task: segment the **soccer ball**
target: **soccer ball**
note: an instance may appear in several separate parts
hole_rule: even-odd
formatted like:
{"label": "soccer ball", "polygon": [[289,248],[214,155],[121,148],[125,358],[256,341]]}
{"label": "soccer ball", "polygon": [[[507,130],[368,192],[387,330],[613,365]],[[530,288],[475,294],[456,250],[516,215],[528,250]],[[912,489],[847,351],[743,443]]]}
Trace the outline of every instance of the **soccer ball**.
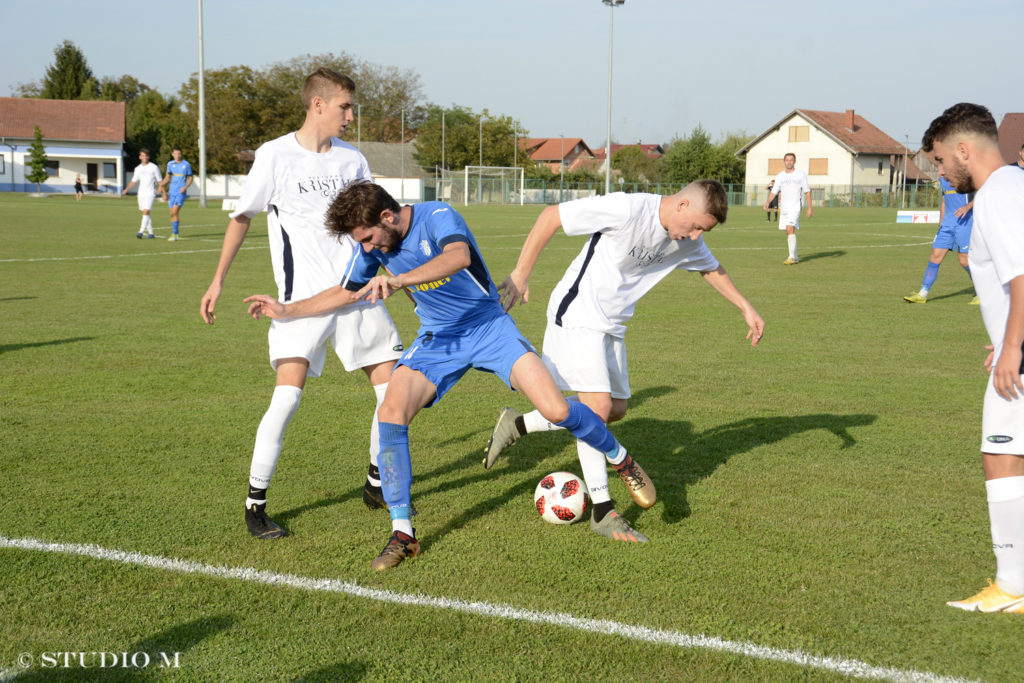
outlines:
{"label": "soccer ball", "polygon": [[584,482],[572,472],[559,471],[545,476],[536,487],[534,499],[538,513],[547,522],[560,525],[569,524],[581,520],[589,504],[589,499]]}

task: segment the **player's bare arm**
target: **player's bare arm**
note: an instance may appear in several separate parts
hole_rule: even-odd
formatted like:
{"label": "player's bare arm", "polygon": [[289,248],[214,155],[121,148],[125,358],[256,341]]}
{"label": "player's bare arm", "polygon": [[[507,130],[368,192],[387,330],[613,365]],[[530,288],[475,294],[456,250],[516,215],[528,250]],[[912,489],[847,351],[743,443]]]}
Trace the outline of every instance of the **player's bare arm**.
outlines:
{"label": "player's bare arm", "polygon": [[812,204],[811,195],[808,191],[805,195],[807,205],[806,216],[809,220],[813,214],[813,209]]}
{"label": "player's bare arm", "polygon": [[992,370],[993,385],[999,395],[1009,400],[1017,398],[1024,394],[1024,386],[1021,381],[1020,371],[1022,355],[1021,345],[1024,341],[1024,276],[1018,276],[1009,282],[1010,298],[1010,308],[1001,353]]}
{"label": "player's bare arm", "polygon": [[973,208],[974,201],[972,200],[960,208],[955,210],[954,215],[959,218],[962,218],[968,214]]}
{"label": "player's bare arm", "polygon": [[515,268],[497,288],[501,295],[502,308],[507,312],[517,304],[527,303],[529,299],[528,279],[540,255],[562,223],[558,204],[544,208],[527,237],[525,241]]}
{"label": "player's bare arm", "polygon": [[373,302],[379,299],[386,299],[394,292],[408,287],[441,280],[468,267],[472,263],[469,248],[466,242],[453,242],[446,245],[440,254],[414,269],[397,275],[389,274],[376,276],[359,292],[360,298],[366,298]]}
{"label": "player's bare arm", "polygon": [[248,312],[254,319],[258,320],[262,317],[267,317],[275,320],[308,317],[330,312],[338,309],[357,301],[361,298],[360,293],[349,290],[341,286],[337,285],[321,292],[310,298],[288,303],[283,303],[268,295],[253,295],[246,298],[243,303],[249,303]]}
{"label": "player's bare arm", "polygon": [[215,305],[221,294],[224,280],[233,261],[244,240],[251,223],[251,219],[243,214],[231,220],[227,228],[216,272],[208,289],[201,299],[200,315],[207,324],[213,324],[216,319],[214,312]]}
{"label": "player's bare arm", "polygon": [[745,321],[749,329],[745,339],[751,340],[751,346],[756,347],[764,335],[765,322],[750,303],[739,291],[724,268],[720,266],[715,270],[701,273],[705,281],[731,303],[741,310]]}

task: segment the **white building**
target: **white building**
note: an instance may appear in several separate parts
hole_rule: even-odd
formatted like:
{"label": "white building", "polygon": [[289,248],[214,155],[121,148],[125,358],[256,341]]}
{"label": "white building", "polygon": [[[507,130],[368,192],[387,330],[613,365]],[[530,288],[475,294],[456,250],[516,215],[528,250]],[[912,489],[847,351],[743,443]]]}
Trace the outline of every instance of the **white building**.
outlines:
{"label": "white building", "polygon": [[[796,168],[806,172],[812,188],[832,187],[852,192],[852,187],[870,188],[883,192],[902,181],[905,147],[852,110],[837,112],[795,109],[738,151],[737,155],[746,157],[745,184],[749,187],[766,186],[783,168],[783,157],[790,152],[796,155]],[[908,165],[908,176],[914,183],[916,169]]]}
{"label": "white building", "polygon": [[49,178],[39,187],[44,193],[73,193],[76,175],[80,175],[86,190],[118,192],[123,185],[124,170],[122,157],[125,137],[125,104],[120,102],[54,100],[32,98],[0,98],[0,191],[35,192],[37,186],[24,178],[30,171],[27,166],[28,148],[34,141],[34,128],[39,125],[48,161]]}

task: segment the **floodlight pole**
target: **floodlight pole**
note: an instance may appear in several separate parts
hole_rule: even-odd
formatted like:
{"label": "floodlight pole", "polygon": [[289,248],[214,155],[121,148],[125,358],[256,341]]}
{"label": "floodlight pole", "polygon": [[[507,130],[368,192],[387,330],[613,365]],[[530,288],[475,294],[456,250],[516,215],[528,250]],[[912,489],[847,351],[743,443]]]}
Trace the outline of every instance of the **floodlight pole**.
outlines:
{"label": "floodlight pole", "polygon": [[404,107],[401,111],[401,143],[400,147],[401,165],[401,191],[402,199],[403,203],[405,194],[404,189],[405,174],[404,163],[404,130],[405,132],[404,123]]}
{"label": "floodlight pole", "polygon": [[445,159],[445,112],[446,111],[442,110],[441,131],[441,168],[446,170]]}
{"label": "floodlight pole", "polygon": [[902,182],[903,188],[901,208],[906,208],[907,175],[908,163],[908,155],[909,135],[905,135],[903,175]]}
{"label": "floodlight pole", "polygon": [[606,146],[605,193],[609,194],[611,190],[611,127],[612,105],[612,63],[613,29],[614,7],[623,5],[626,0],[602,0],[603,4],[609,6],[609,40],[608,63],[608,84]]}
{"label": "floodlight pole", "polygon": [[205,123],[205,93],[203,23],[203,0],[198,0],[198,116],[199,150],[199,179],[200,189],[199,208],[206,208],[207,204],[206,189],[206,146]]}
{"label": "floodlight pole", "polygon": [[357,149],[361,149],[361,103],[357,104]]}

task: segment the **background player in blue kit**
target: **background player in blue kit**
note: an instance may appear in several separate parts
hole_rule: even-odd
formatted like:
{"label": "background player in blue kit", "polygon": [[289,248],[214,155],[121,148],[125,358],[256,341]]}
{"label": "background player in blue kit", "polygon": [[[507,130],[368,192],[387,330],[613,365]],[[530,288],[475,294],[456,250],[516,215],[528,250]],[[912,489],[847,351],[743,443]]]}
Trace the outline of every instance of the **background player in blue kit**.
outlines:
{"label": "background player in blue kit", "polygon": [[187,197],[187,191],[193,181],[193,172],[190,163],[184,160],[180,148],[176,147],[172,149],[172,161],[167,164],[166,174],[160,184],[163,189],[169,182],[168,201],[172,230],[172,234],[167,241],[177,241],[179,237],[179,212]]}
{"label": "background player in blue kit", "polygon": [[[266,295],[248,297],[253,317],[292,318],[321,314],[369,297],[373,301],[404,288],[413,298],[421,325],[416,340],[399,360],[378,413],[381,452],[379,458],[383,492],[392,520],[392,536],[372,565],[377,570],[389,569],[420,552],[410,520],[412,475],[407,426],[422,408],[435,404],[471,367],[496,374],[513,389],[521,391],[546,418],[612,458],[626,453],[589,406],[565,400],[539,356],[501,306],[499,295],[467,225],[453,207],[437,201],[402,207],[379,185],[359,182],[338,194],[327,213],[327,229],[340,237],[349,235],[364,248],[353,260],[342,283],[306,300],[283,304]],[[615,516],[621,533],[637,542],[645,540],[621,517]],[[382,265],[388,274],[375,275]]]}
{"label": "background player in blue kit", "polygon": [[[968,254],[973,218],[974,195],[958,193],[944,175],[940,175],[940,186],[944,197],[940,206],[940,226],[933,241],[933,250],[924,274],[920,291],[904,297],[907,303],[926,303],[931,288],[936,280],[941,262],[949,251],[956,251],[961,266],[966,270],[969,277]],[[975,296],[970,303],[976,305],[979,299]]]}

